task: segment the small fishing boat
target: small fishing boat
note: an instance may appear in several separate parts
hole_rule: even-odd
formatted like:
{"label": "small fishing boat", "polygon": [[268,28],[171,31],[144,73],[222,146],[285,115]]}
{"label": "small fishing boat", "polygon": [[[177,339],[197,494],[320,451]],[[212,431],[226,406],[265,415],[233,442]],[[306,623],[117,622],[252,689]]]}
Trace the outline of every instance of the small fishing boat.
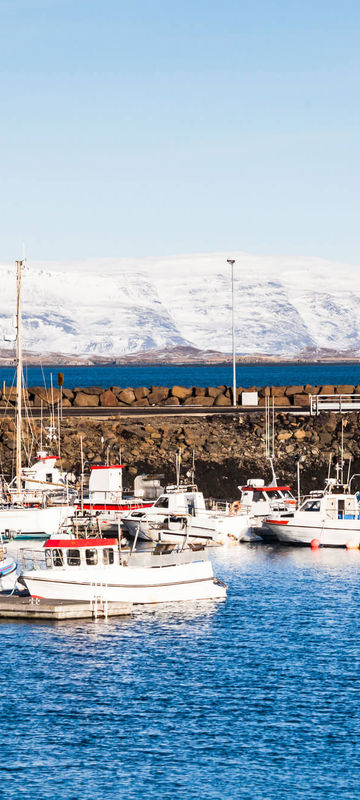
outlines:
{"label": "small fishing boat", "polygon": [[240,541],[247,536],[249,527],[249,520],[246,514],[238,514],[236,508],[225,502],[218,501],[207,502],[195,484],[188,485],[177,484],[168,486],[165,491],[150,508],[133,510],[123,515],[122,519],[123,527],[133,537],[137,536],[140,540],[158,542],[162,529],[166,530],[166,541],[178,542],[180,538],[186,537],[187,541],[193,542],[197,541],[210,544],[225,544],[231,541]]}
{"label": "small fishing boat", "polygon": [[295,510],[297,502],[291,491],[290,485],[278,485],[274,475],[274,482],[270,485],[265,485],[264,479],[249,479],[246,484],[238,487],[241,492],[240,501],[241,511],[249,516],[251,530],[255,538],[260,538],[266,541],[278,539],[270,528],[262,525],[263,521],[271,515],[285,514]]}
{"label": "small fishing boat", "polygon": [[91,538],[87,539],[49,539],[42,552],[23,551],[22,558],[24,569],[19,580],[26,586],[32,597],[74,601],[122,602],[139,604],[160,603],[189,600],[222,599],[226,597],[226,586],[215,577],[206,551],[166,546],[158,547],[151,551],[123,550],[116,539]]}
{"label": "small fishing boat", "polygon": [[360,508],[358,494],[350,493],[348,485],[338,484],[335,479],[327,479],[325,491],[312,492],[293,514],[282,514],[278,516],[270,516],[263,523],[264,527],[275,535],[280,542],[291,544],[309,545],[314,544],[331,547],[360,547]]}

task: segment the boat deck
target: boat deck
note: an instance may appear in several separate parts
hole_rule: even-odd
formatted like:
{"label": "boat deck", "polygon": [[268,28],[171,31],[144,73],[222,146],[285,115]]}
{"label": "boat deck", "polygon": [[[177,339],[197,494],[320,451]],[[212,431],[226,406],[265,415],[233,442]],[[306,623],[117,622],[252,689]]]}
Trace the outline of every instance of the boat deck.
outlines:
{"label": "boat deck", "polygon": [[11,618],[55,620],[86,619],[106,618],[110,616],[130,616],[132,611],[132,603],[94,601],[90,602],[58,600],[47,600],[25,596],[9,595],[0,595],[0,619]]}

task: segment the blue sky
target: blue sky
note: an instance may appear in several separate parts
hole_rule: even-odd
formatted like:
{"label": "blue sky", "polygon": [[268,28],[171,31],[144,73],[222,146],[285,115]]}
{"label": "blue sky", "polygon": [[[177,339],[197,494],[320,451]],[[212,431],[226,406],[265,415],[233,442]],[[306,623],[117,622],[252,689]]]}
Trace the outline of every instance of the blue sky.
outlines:
{"label": "blue sky", "polygon": [[38,0],[0,0],[0,261],[18,258],[24,241],[29,259],[69,259],[95,256],[154,256],[180,253],[243,250],[256,253],[324,256],[360,264],[359,214],[360,186],[359,36],[360,30],[360,3],[353,0],[251,0]]}

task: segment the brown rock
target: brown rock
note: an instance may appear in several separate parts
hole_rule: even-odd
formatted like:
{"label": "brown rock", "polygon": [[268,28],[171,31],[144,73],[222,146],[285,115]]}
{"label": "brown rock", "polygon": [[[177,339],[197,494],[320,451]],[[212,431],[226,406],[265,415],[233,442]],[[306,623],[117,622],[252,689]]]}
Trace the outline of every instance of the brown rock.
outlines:
{"label": "brown rock", "polygon": [[353,394],[355,389],[354,385],[340,385],[335,387],[335,392],[338,394]]}
{"label": "brown rock", "polygon": [[147,397],[150,394],[150,390],[146,387],[138,387],[134,389],[134,391],[136,400],[142,400]]}
{"label": "brown rock", "polygon": [[206,394],[206,389],[203,387],[194,387],[194,392],[195,396],[205,396]]}
{"label": "brown rock", "polygon": [[281,396],[281,397],[285,395],[286,387],[282,386],[272,386],[270,387],[271,391],[271,396],[273,397],[277,397]]}
{"label": "brown rock", "polygon": [[77,407],[95,407],[99,405],[99,395],[92,395],[82,392],[77,392],[74,401],[73,405]]}
{"label": "brown rock", "polygon": [[[274,406],[277,407],[285,406],[289,406],[291,405],[290,398],[284,395],[280,396],[274,396]],[[272,404],[272,399],[270,399],[270,409]]]}
{"label": "brown rock", "polygon": [[130,389],[123,389],[118,396],[118,400],[127,405],[130,405],[136,400],[134,392]]}
{"label": "brown rock", "polygon": [[335,389],[334,385],[325,385],[323,386],[322,386],[319,392],[320,395],[326,395],[333,394],[335,393]]}
{"label": "brown rock", "polygon": [[181,400],[183,400],[188,397],[192,395],[192,388],[185,387],[179,386],[173,386],[171,390],[171,395],[180,399]]}
{"label": "brown rock", "polygon": [[69,389],[67,389],[63,387],[62,389],[62,393],[63,397],[64,397],[71,401],[72,400],[74,399],[74,392]]}
{"label": "brown rock", "polygon": [[5,391],[3,391],[1,397],[5,400],[7,400],[15,402],[16,400],[16,387],[5,387]]}
{"label": "brown rock", "polygon": [[31,392],[34,397],[34,405],[39,406],[41,405],[41,401],[46,404],[51,405],[53,401],[55,405],[60,399],[60,388],[53,388],[52,392],[50,389],[45,389],[45,387],[32,387]]}
{"label": "brown rock", "polygon": [[100,405],[106,407],[110,407],[117,406],[118,402],[116,397],[114,393],[109,389],[107,389],[101,394],[99,398],[100,402]]}
{"label": "brown rock", "polygon": [[307,436],[307,432],[301,429],[300,429],[296,431],[295,431],[293,435],[297,440],[302,440],[306,438]]}
{"label": "brown rock", "polygon": [[300,406],[309,407],[309,395],[304,393],[299,393],[301,394],[294,394],[293,401],[294,406]]}
{"label": "brown rock", "polygon": [[134,406],[141,407],[147,407],[149,406],[149,402],[147,398],[145,396],[144,398],[136,400],[132,405]]}
{"label": "brown rock", "polygon": [[180,405],[180,401],[178,397],[174,396],[171,396],[164,401],[163,400],[163,405],[170,406],[176,406]]}
{"label": "brown rock", "polygon": [[214,405],[217,406],[229,406],[231,405],[231,401],[229,397],[226,397],[222,392],[220,395],[219,393],[215,399]]}
{"label": "brown rock", "polygon": [[151,393],[148,395],[149,405],[157,405],[168,398],[170,391],[167,387],[151,387],[152,389]]}
{"label": "brown rock", "polygon": [[197,396],[193,397],[190,397],[185,400],[183,404],[185,406],[198,406],[209,407],[214,405],[214,398],[205,396]]}
{"label": "brown rock", "polygon": [[277,437],[280,442],[282,441],[286,441],[291,438],[292,434],[291,432],[284,431],[280,431]]}
{"label": "brown rock", "polygon": [[300,394],[304,394],[304,386],[290,386],[286,388],[285,393],[288,396]]}
{"label": "brown rock", "polygon": [[104,391],[104,387],[93,386],[95,387],[75,387],[73,390],[74,393],[81,392],[87,394],[100,396]]}
{"label": "brown rock", "polygon": [[304,388],[304,392],[307,393],[314,395],[319,394],[321,387],[319,386],[314,386],[307,384]]}
{"label": "brown rock", "polygon": [[64,397],[62,401],[62,407],[65,408],[72,407],[72,404],[70,400],[66,397]]}
{"label": "brown rock", "polygon": [[214,398],[219,394],[218,390],[214,387],[208,387],[207,390],[207,395]]}

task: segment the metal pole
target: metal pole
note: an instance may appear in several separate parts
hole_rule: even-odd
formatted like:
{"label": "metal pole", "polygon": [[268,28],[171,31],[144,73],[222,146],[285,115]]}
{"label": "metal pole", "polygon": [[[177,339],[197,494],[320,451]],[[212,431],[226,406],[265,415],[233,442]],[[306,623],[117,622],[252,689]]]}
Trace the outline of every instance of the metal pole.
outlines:
{"label": "metal pole", "polygon": [[21,445],[22,411],[22,358],[21,323],[21,272],[23,264],[22,260],[16,260],[17,272],[17,296],[16,319],[16,381],[16,484],[17,492],[20,493],[21,489]]}
{"label": "metal pole", "polygon": [[232,302],[232,353],[233,375],[233,405],[235,408],[237,404],[236,389],[236,368],[235,345],[235,325],[234,302],[234,269],[235,259],[227,259],[227,263],[231,264],[231,280]]}

